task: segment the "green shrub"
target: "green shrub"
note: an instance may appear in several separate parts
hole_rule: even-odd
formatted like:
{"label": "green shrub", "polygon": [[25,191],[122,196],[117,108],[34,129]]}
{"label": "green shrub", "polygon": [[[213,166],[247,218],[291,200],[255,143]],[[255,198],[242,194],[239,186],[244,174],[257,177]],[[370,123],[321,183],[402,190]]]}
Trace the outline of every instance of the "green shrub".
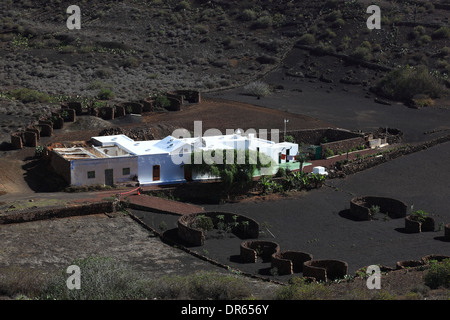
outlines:
{"label": "green shrub", "polygon": [[370,61],[372,58],[372,54],[371,49],[365,46],[360,46],[356,48],[355,49],[350,56],[356,59],[366,61]]}
{"label": "green shrub", "polygon": [[13,297],[24,295],[29,298],[37,298],[41,293],[41,289],[45,284],[44,271],[32,268],[26,268],[18,266],[10,266],[8,267],[2,267],[0,275],[0,294],[4,296]]}
{"label": "green shrub", "polygon": [[115,96],[111,89],[107,88],[101,88],[98,93],[97,96],[98,99],[103,100],[109,100],[113,98]]}
{"label": "green shrub", "polygon": [[190,3],[187,1],[181,1],[176,5],[175,10],[178,11],[187,10],[191,8]]}
{"label": "green shrub", "polygon": [[163,95],[160,95],[155,98],[155,106],[159,108],[166,108],[170,106],[170,101],[167,97]]}
{"label": "green shrub", "polygon": [[245,282],[234,276],[221,274],[214,272],[199,272],[185,277],[175,276],[177,277],[164,277],[152,283],[150,289],[153,297],[161,299],[183,299],[206,300],[226,300],[241,299],[249,297],[251,293]]}
{"label": "green shrub", "polygon": [[81,282],[81,289],[77,290],[69,290],[65,283],[69,275],[64,270],[57,274],[48,283],[43,290],[41,299],[72,300],[103,300],[132,299],[145,298],[144,293],[140,286],[142,278],[135,272],[126,265],[107,257],[89,257],[73,261],[72,265],[76,265],[80,268],[82,277]]}
{"label": "green shrub", "polygon": [[309,283],[303,278],[296,277],[289,280],[289,284],[286,286],[284,286],[278,290],[275,295],[275,299],[280,300],[328,300],[332,298],[332,293],[330,289],[327,285],[320,283]]}
{"label": "green shrub", "polygon": [[257,29],[265,29],[271,27],[273,22],[272,17],[265,15],[267,16],[262,16],[257,19],[252,25],[252,28]]}
{"label": "green shrub", "polygon": [[239,19],[243,21],[251,21],[255,20],[257,15],[256,14],[253,10],[249,9],[245,9],[239,16]]}
{"label": "green shrub", "polygon": [[337,19],[342,18],[342,12],[339,10],[335,10],[328,14],[324,17],[324,20],[328,22],[335,22]]}
{"label": "green shrub", "polygon": [[332,150],[328,148],[326,148],[324,152],[324,158],[334,157],[333,156],[335,155],[333,151],[334,150]]}
{"label": "green shrub", "polygon": [[122,62],[122,66],[125,67],[131,68],[139,66],[139,60],[135,57],[130,57],[132,56],[128,57]]}
{"label": "green shrub", "polygon": [[436,289],[440,287],[450,288],[450,259],[446,259],[439,263],[435,262],[432,263],[430,268],[424,279],[426,285],[432,289]]}
{"label": "green shrub", "polygon": [[213,222],[211,218],[204,215],[197,215],[194,222],[193,227],[196,228],[200,229],[204,231],[209,231],[213,229],[214,227]]}
{"label": "green shrub", "polygon": [[287,135],[285,138],[285,142],[287,142],[294,143],[295,141],[294,137],[290,135]]}
{"label": "green shrub", "polygon": [[303,45],[312,45],[315,41],[315,36],[309,33],[305,33],[307,34],[303,34],[298,41],[298,44]]}
{"label": "green shrub", "polygon": [[430,73],[427,67],[423,66],[413,67],[405,66],[407,67],[398,68],[392,71],[376,85],[376,90],[377,92],[387,97],[392,99],[406,102],[411,100],[416,94],[424,94],[433,99],[441,97],[447,93],[447,89],[443,85],[440,80]]}
{"label": "green shrub", "polygon": [[39,102],[41,103],[50,102],[51,98],[48,94],[40,92],[39,91],[25,88],[18,88],[20,89],[15,89],[9,92],[9,93],[14,99],[22,101],[24,103]]}
{"label": "green shrub", "polygon": [[449,27],[443,26],[433,32],[432,35],[433,39],[449,39],[450,37],[450,29]]}
{"label": "green shrub", "polygon": [[424,46],[428,44],[432,41],[432,38],[428,35],[422,35],[422,37],[421,35],[417,41],[419,45]]}

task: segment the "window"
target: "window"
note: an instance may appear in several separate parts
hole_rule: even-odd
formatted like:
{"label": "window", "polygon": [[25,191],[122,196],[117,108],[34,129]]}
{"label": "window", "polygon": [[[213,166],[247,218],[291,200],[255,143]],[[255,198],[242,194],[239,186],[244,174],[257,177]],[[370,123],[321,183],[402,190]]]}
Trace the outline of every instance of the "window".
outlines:
{"label": "window", "polygon": [[95,171],[88,171],[87,174],[87,178],[90,179],[94,179],[95,177]]}
{"label": "window", "polygon": [[122,171],[122,175],[130,175],[130,168],[123,168]]}

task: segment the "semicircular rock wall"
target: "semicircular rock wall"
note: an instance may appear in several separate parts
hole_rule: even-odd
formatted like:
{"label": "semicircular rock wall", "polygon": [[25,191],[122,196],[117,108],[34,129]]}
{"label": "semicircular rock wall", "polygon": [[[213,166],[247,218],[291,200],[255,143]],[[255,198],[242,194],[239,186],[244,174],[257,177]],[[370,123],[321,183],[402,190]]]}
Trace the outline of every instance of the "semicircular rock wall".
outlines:
{"label": "semicircular rock wall", "polygon": [[303,268],[303,277],[310,277],[314,278],[319,281],[324,281],[333,280],[343,278],[348,274],[348,265],[346,262],[338,260],[311,260],[305,262]]}
{"label": "semicircular rock wall", "polygon": [[276,268],[279,275],[286,275],[303,272],[303,268],[304,262],[308,261],[313,260],[313,256],[309,253],[296,251],[285,251],[283,252],[279,252],[272,254],[271,267]]}
{"label": "semicircular rock wall", "polygon": [[259,224],[254,220],[245,216],[233,213],[225,212],[206,212],[204,213],[194,213],[181,216],[178,220],[178,236],[184,241],[195,246],[203,246],[205,239],[205,234],[204,230],[194,227],[196,218],[200,215],[210,218],[213,226],[216,229],[225,229],[242,239],[251,239],[258,238],[259,234]]}
{"label": "semicircular rock wall", "polygon": [[406,216],[407,210],[407,205],[403,202],[399,200],[391,198],[384,197],[370,196],[362,196],[351,199],[350,204],[350,215],[354,220],[364,221],[371,220],[372,216],[371,207],[379,207],[379,211],[382,213],[386,213],[389,217],[393,219],[402,218]]}
{"label": "semicircular rock wall", "polygon": [[275,242],[269,241],[255,240],[257,241],[246,241],[240,244],[240,258],[241,262],[246,263],[256,263],[258,257],[261,257],[263,261],[269,261],[272,255],[279,252],[280,248],[279,244]]}

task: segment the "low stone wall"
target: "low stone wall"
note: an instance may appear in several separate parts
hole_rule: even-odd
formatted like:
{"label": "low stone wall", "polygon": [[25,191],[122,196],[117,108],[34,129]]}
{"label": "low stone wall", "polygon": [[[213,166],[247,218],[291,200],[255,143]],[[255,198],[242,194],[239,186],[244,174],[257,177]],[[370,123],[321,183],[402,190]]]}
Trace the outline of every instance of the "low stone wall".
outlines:
{"label": "low stone wall", "polygon": [[136,102],[120,102],[116,104],[116,107],[123,107],[124,109],[126,114],[142,114],[143,112],[143,104]]}
{"label": "low stone wall", "polygon": [[177,223],[178,227],[177,231],[179,238],[191,245],[197,246],[201,246],[204,244],[205,238],[204,232],[201,230],[193,228],[191,226],[197,214],[192,214],[190,215],[185,215],[179,218]]}
{"label": "low stone wall", "polygon": [[140,101],[140,103],[143,105],[143,111],[146,112],[153,112],[154,110],[154,106],[155,100],[152,98],[148,97]]}
{"label": "low stone wall", "polygon": [[183,103],[182,97],[180,100],[179,96],[169,95],[168,93],[167,98],[171,104],[165,108],[170,111],[180,111],[182,107]]}
{"label": "low stone wall", "polygon": [[440,255],[432,254],[422,257],[421,259],[425,264],[429,264],[429,262],[433,260],[436,261],[441,262],[446,259],[450,259],[450,256],[444,255]]}
{"label": "low stone wall", "polygon": [[383,197],[364,196],[362,197],[358,197],[351,199],[350,204],[350,215],[353,219],[361,221],[366,221],[371,219],[371,213],[370,208],[373,206],[379,206],[380,212],[388,214],[390,218],[394,219],[398,218],[405,217],[407,212],[407,205],[401,201],[395,199]]}
{"label": "low stone wall", "polygon": [[183,104],[185,102],[183,101],[188,101],[190,103],[200,103],[201,101],[201,94],[199,91],[193,90],[178,90],[174,91],[168,93],[182,97]]}
{"label": "low stone wall", "polygon": [[338,154],[340,152],[346,152],[346,151],[354,149],[366,144],[365,138],[363,137],[358,137],[354,138],[346,139],[342,140],[333,142],[323,143],[319,144],[322,148],[322,158],[325,158],[326,152],[327,150],[331,150],[334,154]]}
{"label": "low stone wall", "polygon": [[402,261],[398,261],[396,264],[396,269],[400,269],[411,268],[417,267],[425,265],[424,261],[420,260],[406,260]]}
{"label": "low stone wall", "polygon": [[280,252],[272,254],[271,267],[277,269],[279,275],[287,275],[302,272],[303,268],[304,262],[308,261],[313,260],[313,256],[309,253],[294,251],[286,251],[284,252]]}
{"label": "low stone wall", "polygon": [[71,101],[69,102],[61,103],[61,108],[64,109],[70,109],[74,110],[76,115],[81,115],[83,112],[82,103],[80,102],[75,101]]}
{"label": "low stone wall", "polygon": [[280,252],[280,246],[276,242],[266,241],[257,240],[255,241],[248,241],[241,243],[240,248],[240,258],[241,262],[246,263],[256,263],[258,256],[259,256],[265,261],[269,261],[274,253]]}
{"label": "low stone wall", "polygon": [[102,118],[104,120],[111,120],[115,118],[115,109],[114,107],[106,106],[107,107],[103,107],[99,108],[98,112],[98,116]]}
{"label": "low stone wall", "polygon": [[318,281],[325,281],[339,279],[343,277],[348,274],[348,265],[346,262],[338,260],[311,260],[305,262],[303,266],[303,277],[310,277],[314,278]]}
{"label": "low stone wall", "polygon": [[62,218],[74,216],[78,216],[94,214],[106,213],[115,212],[114,204],[111,202],[100,202],[86,205],[72,206],[68,207],[48,208],[14,212],[6,214],[0,215],[0,224],[5,224],[18,223],[41,220],[56,218]]}
{"label": "low stone wall", "polygon": [[297,143],[302,143],[312,145],[317,145],[330,143],[340,141],[358,138],[362,138],[364,144],[364,135],[361,133],[354,132],[347,130],[336,128],[320,128],[316,129],[312,129],[296,130],[288,131],[286,135],[291,135]]}
{"label": "low stone wall", "polygon": [[126,115],[125,107],[121,105],[116,105],[114,106],[115,112],[115,117],[121,117]]}

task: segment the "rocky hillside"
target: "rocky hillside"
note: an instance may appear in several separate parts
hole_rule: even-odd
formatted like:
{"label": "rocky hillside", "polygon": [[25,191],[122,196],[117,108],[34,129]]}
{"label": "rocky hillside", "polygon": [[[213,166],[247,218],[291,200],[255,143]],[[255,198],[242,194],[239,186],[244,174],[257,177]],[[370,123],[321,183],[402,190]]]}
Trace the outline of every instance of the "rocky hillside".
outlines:
{"label": "rocky hillside", "polygon": [[[0,54],[2,58],[0,62],[0,132],[5,141],[9,132],[20,129],[19,119],[32,120],[48,112],[62,100],[72,96],[125,100],[140,98],[155,92],[186,88],[204,91],[241,86],[279,67],[286,68],[286,74],[310,78],[320,78],[324,81],[338,81],[349,85],[358,84],[373,87],[392,69],[401,66],[423,66],[439,83],[439,91],[448,82],[450,45],[450,30],[448,24],[450,4],[448,0],[422,1],[378,1],[382,11],[382,30],[369,30],[366,25],[368,1],[342,1],[336,0],[306,1],[268,0],[230,1],[170,0],[78,1],[81,12],[81,30],[70,30],[65,26],[69,15],[66,11],[73,1],[61,0],[39,1],[22,0],[18,1],[6,0],[0,3]],[[285,59],[294,47],[303,49],[301,54]],[[339,63],[333,66],[326,61],[330,57],[336,57]],[[416,93],[429,94],[429,89],[425,89]],[[379,92],[386,93],[389,87]]]}

